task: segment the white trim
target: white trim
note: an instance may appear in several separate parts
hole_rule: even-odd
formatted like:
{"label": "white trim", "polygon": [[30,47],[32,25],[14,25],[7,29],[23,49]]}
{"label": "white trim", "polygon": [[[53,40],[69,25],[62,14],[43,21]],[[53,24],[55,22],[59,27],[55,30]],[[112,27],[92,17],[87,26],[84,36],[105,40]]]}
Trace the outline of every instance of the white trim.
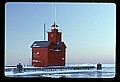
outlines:
{"label": "white trim", "polygon": [[56,49],[58,50],[52,50],[55,51],[62,51],[60,50]]}
{"label": "white trim", "polygon": [[33,60],[31,61],[34,62],[41,62],[43,61]]}

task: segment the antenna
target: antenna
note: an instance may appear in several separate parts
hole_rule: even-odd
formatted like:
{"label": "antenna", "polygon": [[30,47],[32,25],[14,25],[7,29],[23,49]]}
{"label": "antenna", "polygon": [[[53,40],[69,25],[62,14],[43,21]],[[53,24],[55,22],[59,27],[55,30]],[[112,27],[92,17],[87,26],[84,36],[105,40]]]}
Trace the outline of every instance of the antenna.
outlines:
{"label": "antenna", "polygon": [[45,40],[45,22],[44,24],[44,42]]}
{"label": "antenna", "polygon": [[55,8],[55,23],[56,21],[56,6]]}
{"label": "antenna", "polygon": [[52,4],[52,22],[53,20],[53,2]]}
{"label": "antenna", "polygon": [[56,6],[55,8],[55,29],[56,27]]}

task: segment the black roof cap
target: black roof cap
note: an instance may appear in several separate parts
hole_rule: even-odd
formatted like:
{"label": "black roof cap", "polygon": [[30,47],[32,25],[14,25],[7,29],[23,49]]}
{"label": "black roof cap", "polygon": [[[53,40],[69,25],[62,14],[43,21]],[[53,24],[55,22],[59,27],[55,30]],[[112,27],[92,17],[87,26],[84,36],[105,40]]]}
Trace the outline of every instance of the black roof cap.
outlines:
{"label": "black roof cap", "polygon": [[54,21],[54,25],[50,26],[52,27],[56,27],[54,26],[56,25],[57,28],[59,26],[55,24],[55,23]]}

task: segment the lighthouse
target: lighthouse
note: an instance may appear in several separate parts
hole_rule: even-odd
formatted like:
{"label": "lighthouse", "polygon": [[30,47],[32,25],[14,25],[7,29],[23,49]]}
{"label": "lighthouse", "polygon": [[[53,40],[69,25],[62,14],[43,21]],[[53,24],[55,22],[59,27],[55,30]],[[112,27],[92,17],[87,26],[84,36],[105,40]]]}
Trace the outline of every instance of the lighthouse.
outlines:
{"label": "lighthouse", "polygon": [[36,67],[40,67],[55,66],[65,66],[66,56],[66,48],[67,48],[64,42],[62,42],[62,32],[59,32],[58,29],[58,25],[56,25],[55,21],[54,23],[51,27],[51,31],[49,32],[48,33],[48,41],[34,41],[32,45],[31,44],[32,52],[32,66]]}
{"label": "lighthouse", "polygon": [[51,27],[51,32],[48,32],[48,41],[52,41],[52,43],[54,46],[57,45],[58,42],[61,42],[61,34],[63,33],[59,32],[58,31],[58,27],[55,23],[54,21],[54,23]]}

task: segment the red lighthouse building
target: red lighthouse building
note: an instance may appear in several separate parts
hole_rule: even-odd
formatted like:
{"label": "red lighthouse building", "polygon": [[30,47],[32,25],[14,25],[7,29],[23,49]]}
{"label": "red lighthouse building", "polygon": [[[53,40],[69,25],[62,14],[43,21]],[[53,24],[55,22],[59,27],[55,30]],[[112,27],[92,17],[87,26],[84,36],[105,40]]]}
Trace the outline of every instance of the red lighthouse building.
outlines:
{"label": "red lighthouse building", "polygon": [[61,37],[62,33],[60,32],[58,32],[58,27],[55,23],[54,21],[54,25],[51,26],[51,32],[48,32],[48,41],[33,41],[35,42],[31,45],[32,51],[32,66],[37,67],[52,66],[63,66],[65,65],[65,61],[66,57],[65,59],[66,55],[65,57],[66,49],[66,44],[65,46],[64,42],[61,41]]}

